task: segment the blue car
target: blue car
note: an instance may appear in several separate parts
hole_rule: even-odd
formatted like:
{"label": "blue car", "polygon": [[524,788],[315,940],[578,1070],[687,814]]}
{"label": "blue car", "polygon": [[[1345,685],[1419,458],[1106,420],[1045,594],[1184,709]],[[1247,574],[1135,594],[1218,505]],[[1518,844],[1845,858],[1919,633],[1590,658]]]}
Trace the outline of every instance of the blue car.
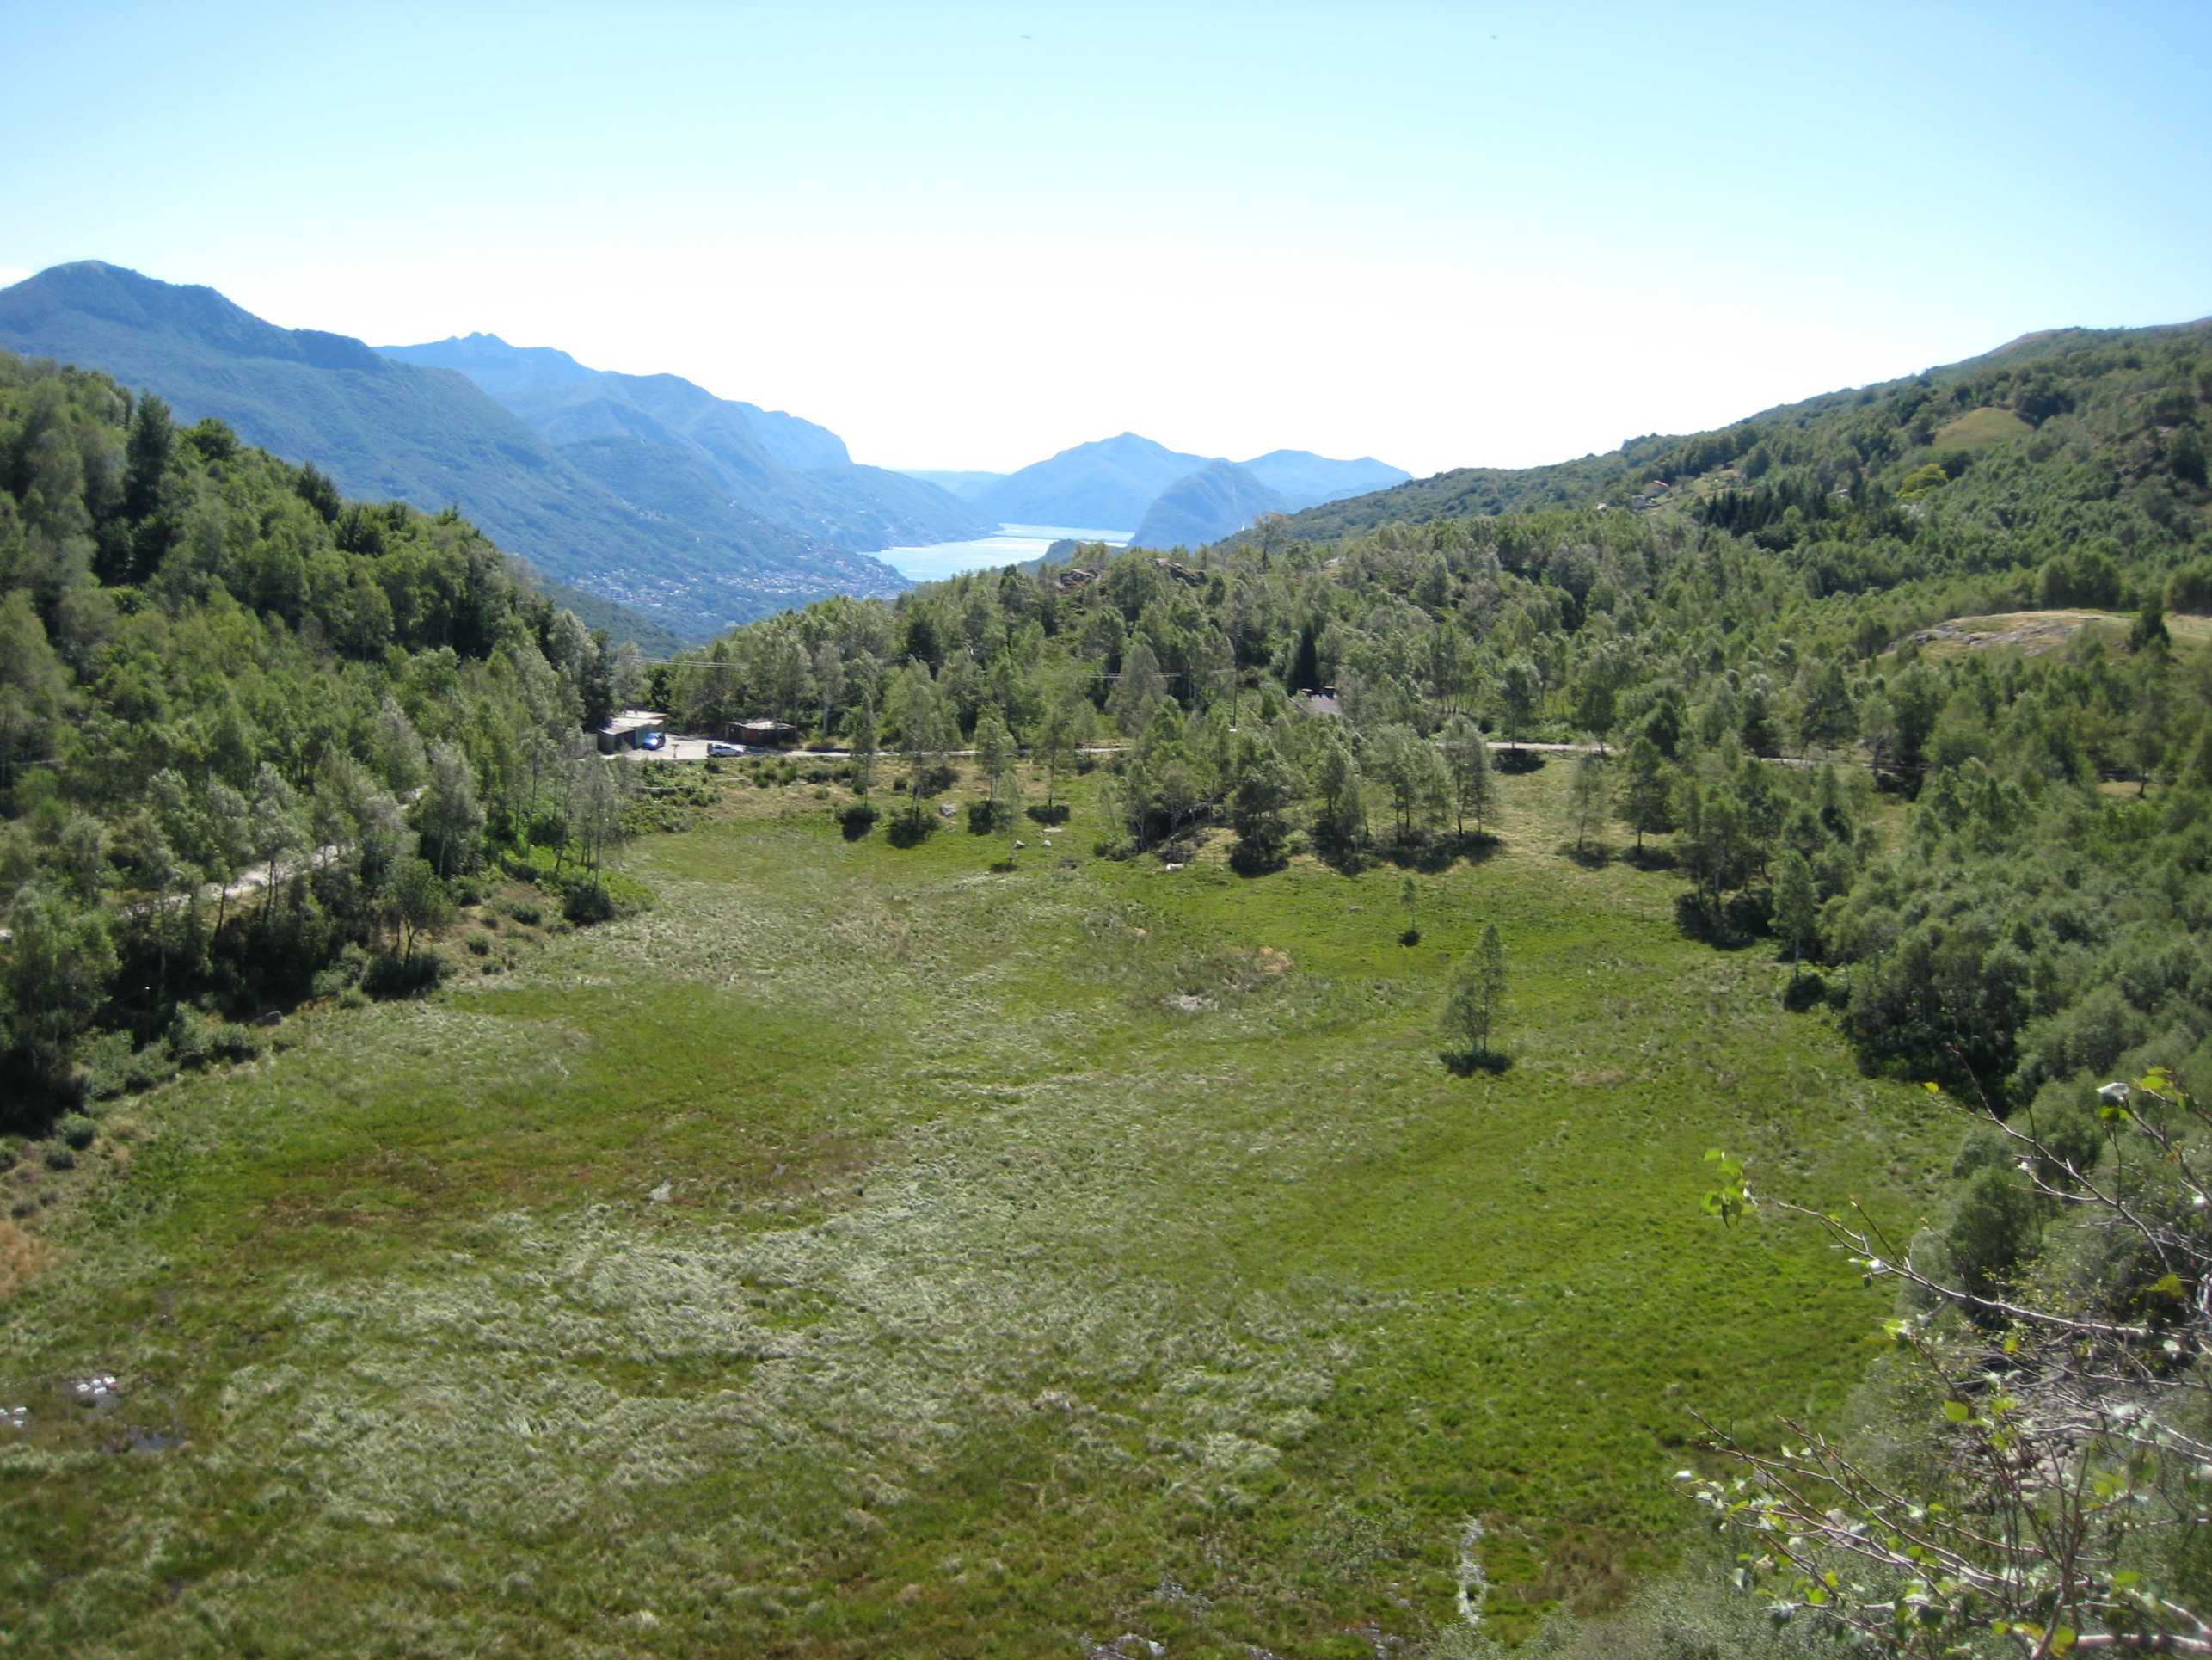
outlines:
{"label": "blue car", "polygon": [[658,730],[642,733],[637,741],[639,748],[649,751],[657,751],[664,747],[666,741],[665,735]]}

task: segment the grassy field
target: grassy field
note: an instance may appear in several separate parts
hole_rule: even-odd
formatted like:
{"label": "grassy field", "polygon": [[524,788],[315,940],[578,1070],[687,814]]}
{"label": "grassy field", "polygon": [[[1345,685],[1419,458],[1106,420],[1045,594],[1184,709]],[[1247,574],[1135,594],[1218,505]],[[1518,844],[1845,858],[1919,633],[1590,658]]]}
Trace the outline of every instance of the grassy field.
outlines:
{"label": "grassy field", "polygon": [[[2123,650],[2135,621],[2134,617],[2089,609],[2020,612],[1959,617],[1920,631],[1914,639],[1924,655],[1939,661],[1988,650],[2011,650],[2032,657],[2065,650],[2080,631],[2090,630],[2111,649]],[[2184,656],[2203,651],[2212,642],[2212,618],[2173,612],[2164,619],[2175,653]]]}
{"label": "grassy field", "polygon": [[[1746,1153],[1760,1178],[1823,1202],[1858,1194],[1909,1226],[1950,1140],[1918,1091],[1860,1079],[1822,1017],[1784,1015],[1767,953],[1717,954],[1677,934],[1670,877],[1565,856],[1563,765],[1508,779],[1498,850],[1422,879],[1421,943],[1402,945],[1398,869],[1235,876],[1212,850],[1189,870],[1096,860],[1090,782],[1071,826],[994,876],[1002,845],[950,827],[913,851],[846,840],[805,789],[734,790],[707,824],[635,846],[628,865],[661,895],[646,916],[519,949],[510,973],[464,978],[433,1000],[301,1018],[288,1051],[132,1104],[138,1134],[49,1242],[60,1253],[1,1310],[0,1393],[33,1407],[28,1429],[0,1429],[0,1645],[15,1652],[1075,1656],[1132,1632],[1185,1656],[1365,1656],[1453,1620],[1470,1518],[1496,1628],[1511,1636],[1550,1607],[1599,1608],[1674,1552],[1690,1518],[1668,1488],[1698,1410],[1754,1434],[1779,1411],[1833,1412],[1856,1377],[1885,1304],[1802,1233],[1762,1224],[1726,1233],[1698,1213],[1708,1146]],[[1445,967],[1493,920],[1514,974],[1502,1073],[1447,1071],[1432,1027]],[[68,1405],[72,1379],[116,1375],[112,1407]]]}

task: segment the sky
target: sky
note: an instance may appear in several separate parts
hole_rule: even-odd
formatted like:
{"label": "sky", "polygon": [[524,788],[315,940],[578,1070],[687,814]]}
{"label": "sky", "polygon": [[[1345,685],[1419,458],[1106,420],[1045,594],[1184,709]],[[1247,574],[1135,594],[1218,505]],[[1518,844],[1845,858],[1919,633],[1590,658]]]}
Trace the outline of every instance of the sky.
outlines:
{"label": "sky", "polygon": [[268,320],[399,344],[481,330],[632,373],[664,372],[830,425],[866,463],[1008,470],[1076,443],[1131,429],[1186,451],[1243,458],[1281,446],[1380,458],[1413,471],[1551,462],[1969,356],[2038,328],[2176,322],[2212,313],[2211,5],[1760,7],[1423,4],[812,5],[52,6],[1,0],[0,281],[82,257],[215,288]]}

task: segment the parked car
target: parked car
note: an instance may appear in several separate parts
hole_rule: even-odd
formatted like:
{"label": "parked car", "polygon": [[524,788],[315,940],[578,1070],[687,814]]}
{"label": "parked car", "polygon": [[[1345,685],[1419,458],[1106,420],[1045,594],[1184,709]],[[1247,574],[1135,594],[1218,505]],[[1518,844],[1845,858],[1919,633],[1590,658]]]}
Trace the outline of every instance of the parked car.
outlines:
{"label": "parked car", "polygon": [[638,737],[638,747],[649,751],[661,750],[666,742],[666,735],[659,731],[646,731]]}
{"label": "parked car", "polygon": [[707,754],[711,758],[728,758],[741,756],[744,752],[741,746],[717,741],[710,742],[707,747]]}

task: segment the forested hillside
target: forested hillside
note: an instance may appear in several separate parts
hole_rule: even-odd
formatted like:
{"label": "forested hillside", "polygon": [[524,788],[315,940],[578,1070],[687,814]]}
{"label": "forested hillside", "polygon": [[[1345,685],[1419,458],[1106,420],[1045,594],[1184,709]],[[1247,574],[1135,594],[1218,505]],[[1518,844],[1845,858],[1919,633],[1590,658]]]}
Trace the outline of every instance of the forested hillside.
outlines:
{"label": "forested hillside", "polygon": [[[2134,330],[2062,329],[2030,335],[1983,356],[1915,376],[1783,406],[1710,433],[1633,439],[1609,454],[1526,470],[1465,468],[1297,513],[1285,533],[1312,540],[1375,527],[1559,505],[1645,511],[1662,505],[1702,513],[1717,495],[1735,495],[1714,522],[1760,535],[1767,549],[1838,544],[1871,547],[1885,565],[1871,585],[1882,587],[1926,568],[1921,561],[1897,563],[1908,545],[1920,554],[1982,536],[1998,544],[1984,556],[1962,549],[1963,563],[2028,563],[2013,536],[2035,530],[2040,504],[2069,502],[2068,520],[2043,526],[2049,535],[2189,538],[2203,526],[2166,483],[2196,484],[2203,475],[2202,388],[2191,384],[2212,334],[2212,322]],[[1908,516],[1881,517],[1902,498],[1919,502]],[[2111,502],[2110,514],[2086,511],[2095,501]]]}
{"label": "forested hillside", "polygon": [[[620,808],[621,771],[578,756],[582,726],[635,686],[635,648],[615,653],[458,514],[343,501],[328,476],[249,446],[214,419],[181,427],[158,397],[136,398],[105,375],[0,355],[0,884],[10,941],[0,965],[0,1116],[22,1129],[83,1092],[162,1075],[239,1037],[223,1023],[304,995],[420,986],[411,934],[439,916],[495,841],[562,845],[584,888]],[[231,886],[250,868],[261,872],[250,894]]]}
{"label": "forested hillside", "polygon": [[[1866,1064],[1974,1086],[2002,1102],[2064,1097],[2092,1073],[2197,1046],[2212,1010],[2201,930],[2212,928],[2210,654],[2212,494],[2206,489],[2203,427],[2212,393],[2212,329],[2045,337],[1910,383],[1830,397],[1615,461],[1542,470],[1504,493],[1526,501],[1575,476],[1590,495],[1649,473],[1678,482],[1658,501],[1476,515],[1442,512],[1429,482],[1323,513],[1375,513],[1392,501],[1429,516],[1317,543],[1309,513],[1188,566],[1140,554],[957,579],[886,604],[839,601],[754,625],[666,670],[667,695],[702,727],[758,710],[923,747],[1000,732],[1054,756],[1096,726],[1130,743],[1119,797],[1130,850],[1170,845],[1207,821],[1235,827],[1263,870],[1296,837],[1338,858],[1479,824],[1483,787],[1468,722],[1505,740],[1595,741],[1618,754],[1591,765],[1590,790],[1644,841],[1666,832],[1686,876],[1685,924],[1722,939],[1782,929],[1808,959],[1845,969],[1831,987]],[[2093,610],[2055,627],[2056,654],[1922,652],[1908,636],[1943,620],[2059,606]],[[1897,838],[1875,835],[1869,781],[1912,808]],[[1303,718],[1300,692],[1333,686],[1343,718]],[[2176,956],[2147,944],[2178,928],[2197,943]],[[1386,827],[1372,820],[1364,783],[1390,804]]]}

